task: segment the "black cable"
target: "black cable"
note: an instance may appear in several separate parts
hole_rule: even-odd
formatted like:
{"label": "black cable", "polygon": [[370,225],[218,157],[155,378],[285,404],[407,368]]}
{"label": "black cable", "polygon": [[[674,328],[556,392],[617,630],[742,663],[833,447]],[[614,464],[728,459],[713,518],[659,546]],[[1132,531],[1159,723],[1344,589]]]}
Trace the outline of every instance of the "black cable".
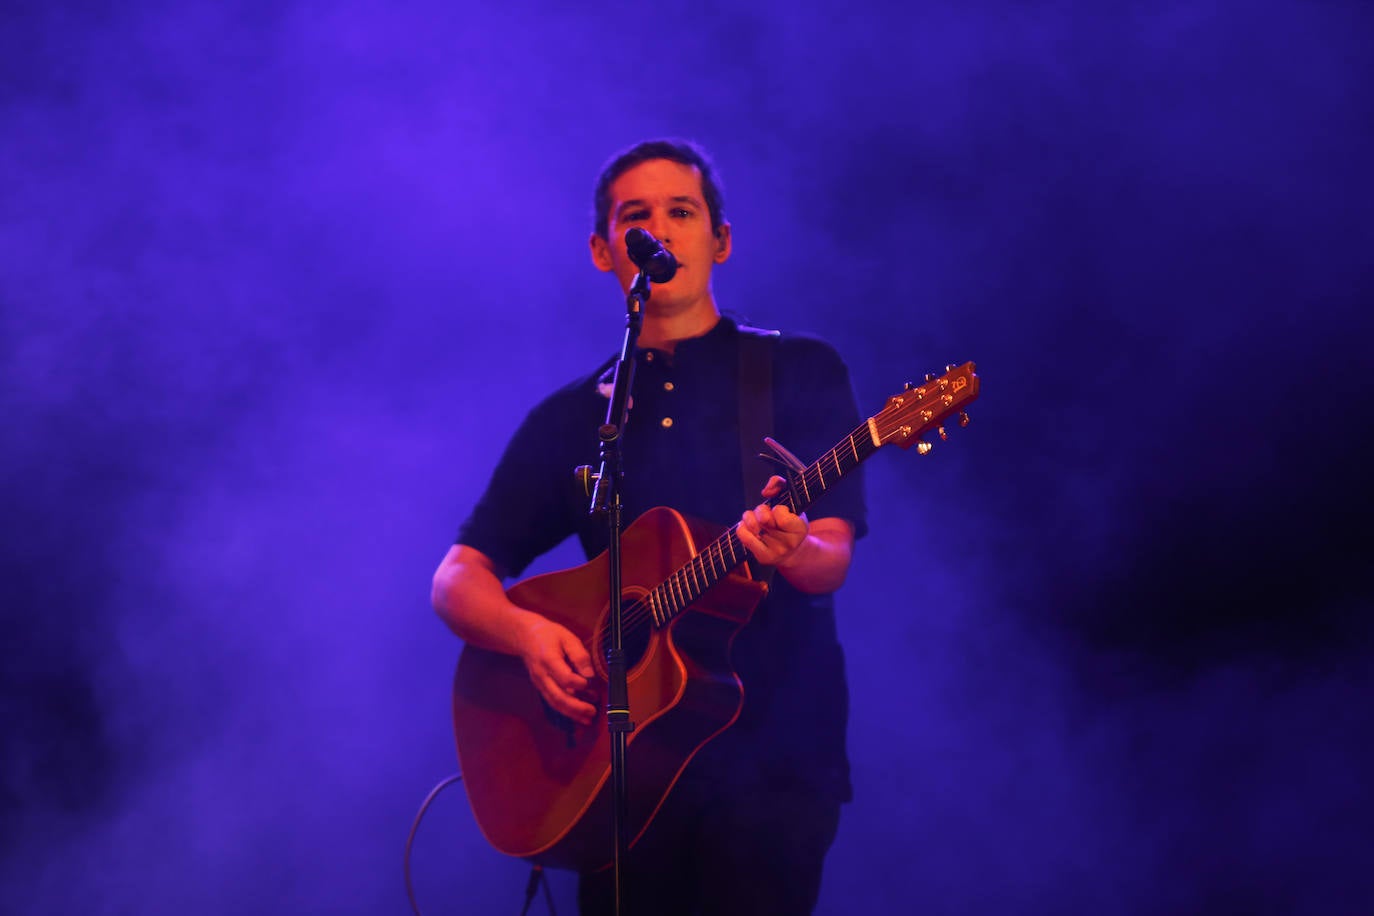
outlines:
{"label": "black cable", "polygon": [[440,781],[430,792],[421,805],[412,824],[405,844],[404,861],[404,873],[407,895],[415,916],[421,916],[415,896],[412,880],[410,862],[413,843],[420,822],[428,807],[439,793],[450,785],[462,779],[461,773],[456,773]]}
{"label": "black cable", "polygon": [[[421,916],[414,892],[410,864],[413,842],[421,820],[428,807],[442,790],[462,779],[461,773],[456,773],[440,781],[423,800],[412,824],[406,841],[404,855],[404,875],[407,894],[413,913],[417,916]],[[524,903],[521,910],[521,916],[526,915],[542,882],[546,901],[551,916],[557,916],[550,883],[543,868],[537,864],[532,866],[532,870],[526,886]]]}

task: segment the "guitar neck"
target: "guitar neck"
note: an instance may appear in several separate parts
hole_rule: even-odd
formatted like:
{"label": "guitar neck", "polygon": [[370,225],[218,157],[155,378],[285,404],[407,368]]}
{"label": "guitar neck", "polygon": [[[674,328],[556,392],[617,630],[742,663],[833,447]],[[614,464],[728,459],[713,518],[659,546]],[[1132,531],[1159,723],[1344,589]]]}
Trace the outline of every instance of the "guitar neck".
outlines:
{"label": "guitar neck", "polygon": [[[738,538],[738,523],[709,544],[644,598],[656,627],[664,626],[689,606],[709,588],[751,556]],[[792,474],[788,488],[770,501],[770,505],[784,505],[796,514],[801,514],[822,495],[874,453],[881,444],[874,422],[871,418],[802,471]]]}
{"label": "guitar neck", "polygon": [[[804,469],[789,475],[788,488],[770,501],[770,505],[785,505],[798,515],[885,444],[895,443],[905,450],[919,444],[918,453],[925,454],[931,447],[918,438],[929,430],[938,429],[942,439],[946,436],[942,424],[946,418],[957,414],[961,427],[969,421],[962,408],[977,397],[980,385],[973,362],[947,366],[944,376],[928,375],[922,386],[909,385],[888,400],[886,406]],[[663,627],[712,586],[750,557],[739,538],[737,524],[710,544],[644,598],[656,627]]]}

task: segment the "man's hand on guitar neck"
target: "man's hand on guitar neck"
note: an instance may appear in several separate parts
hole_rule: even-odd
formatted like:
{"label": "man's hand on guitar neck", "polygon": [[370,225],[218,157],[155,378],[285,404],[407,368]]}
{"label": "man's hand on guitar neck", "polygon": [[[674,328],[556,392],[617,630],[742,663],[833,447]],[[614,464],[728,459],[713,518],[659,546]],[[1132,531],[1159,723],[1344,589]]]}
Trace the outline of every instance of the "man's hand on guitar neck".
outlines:
{"label": "man's hand on guitar neck", "polygon": [[[772,566],[799,591],[815,594],[833,592],[844,582],[852,556],[854,534],[852,525],[844,519],[827,517],[809,521],[805,514],[797,515],[785,506],[770,506],[765,502],[743,514],[737,530],[740,541],[760,563]],[[776,475],[770,478],[761,495],[766,499],[781,493],[787,484],[783,478]]]}
{"label": "man's hand on guitar neck", "polygon": [[443,559],[433,579],[432,602],[437,613],[460,638],[474,646],[517,656],[523,661],[534,686],[554,710],[584,725],[593,722],[598,710],[586,699],[594,671],[588,650],[571,631],[541,615],[510,603],[501,582],[501,576],[492,560],[483,553],[465,545],[454,545]]}

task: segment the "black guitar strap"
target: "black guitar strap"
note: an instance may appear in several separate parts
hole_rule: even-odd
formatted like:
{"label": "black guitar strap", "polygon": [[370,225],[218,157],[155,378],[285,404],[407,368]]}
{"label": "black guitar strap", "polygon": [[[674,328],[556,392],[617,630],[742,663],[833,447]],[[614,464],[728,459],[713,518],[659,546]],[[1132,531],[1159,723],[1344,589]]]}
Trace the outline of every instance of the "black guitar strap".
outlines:
{"label": "black guitar strap", "polygon": [[[758,457],[764,446],[764,437],[773,434],[773,349],[780,332],[739,324],[739,425],[744,506],[753,507],[763,500],[759,494],[773,473],[770,465]],[[751,558],[751,572],[755,578],[767,582],[772,576],[773,567],[760,568]]]}

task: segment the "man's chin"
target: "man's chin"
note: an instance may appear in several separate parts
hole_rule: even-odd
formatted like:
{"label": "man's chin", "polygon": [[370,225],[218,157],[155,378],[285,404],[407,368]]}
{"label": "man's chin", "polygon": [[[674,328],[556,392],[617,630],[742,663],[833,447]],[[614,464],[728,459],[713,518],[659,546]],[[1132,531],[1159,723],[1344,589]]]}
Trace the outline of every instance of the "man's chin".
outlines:
{"label": "man's chin", "polygon": [[681,291],[673,290],[666,284],[654,287],[646,304],[646,309],[651,313],[665,316],[685,313],[691,310],[693,302],[677,293]]}

